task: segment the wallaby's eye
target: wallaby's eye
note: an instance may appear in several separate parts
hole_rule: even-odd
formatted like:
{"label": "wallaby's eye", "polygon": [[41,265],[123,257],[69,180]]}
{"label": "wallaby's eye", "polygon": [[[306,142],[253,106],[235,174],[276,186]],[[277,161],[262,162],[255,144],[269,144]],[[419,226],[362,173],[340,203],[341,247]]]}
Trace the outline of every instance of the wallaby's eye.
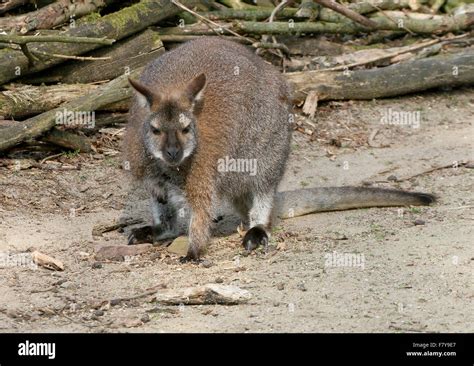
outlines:
{"label": "wallaby's eye", "polygon": [[153,133],[153,134],[158,135],[162,134],[161,133],[161,130],[151,125],[151,129]]}
{"label": "wallaby's eye", "polygon": [[185,134],[189,133],[190,131],[190,126],[185,127],[187,128],[182,129],[182,133]]}

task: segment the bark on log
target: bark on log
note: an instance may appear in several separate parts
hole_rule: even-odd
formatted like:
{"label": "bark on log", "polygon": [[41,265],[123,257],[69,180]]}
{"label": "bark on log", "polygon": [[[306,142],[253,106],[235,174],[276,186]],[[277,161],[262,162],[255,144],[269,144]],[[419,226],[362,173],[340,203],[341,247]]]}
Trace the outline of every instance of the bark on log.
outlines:
{"label": "bark on log", "polygon": [[70,0],[59,0],[36,11],[16,16],[0,18],[0,30],[8,32],[13,31],[23,33],[39,29],[50,29],[56,26],[70,21],[71,17],[75,19],[91,13],[113,2],[115,0],[84,0],[80,1]]}
{"label": "bark on log", "polygon": [[[435,34],[460,31],[471,28],[474,22],[474,13],[467,13],[453,16],[442,16],[431,19],[415,19],[407,16],[394,18],[390,18],[379,16],[370,19],[374,21],[377,25],[376,30],[407,31],[407,29],[414,33],[427,34]],[[367,33],[368,29],[352,22],[343,22],[339,23],[321,22],[314,23],[310,22],[274,22],[270,23],[250,22],[238,22],[234,25],[233,30],[241,33],[250,34],[269,34],[274,35],[312,33],[343,33],[348,34]]]}
{"label": "bark on log", "polygon": [[112,47],[104,48],[90,52],[86,56],[98,58],[108,57],[108,60],[101,60],[88,62],[78,61],[73,61],[50,70],[45,71],[27,79],[26,81],[31,84],[50,83],[62,83],[66,84],[85,83],[90,83],[101,81],[111,80],[121,75],[130,70],[143,66],[160,55],[165,52],[165,50],[157,32],[150,29],[143,32],[116,43]]}
{"label": "bark on log", "polygon": [[293,86],[295,102],[304,101],[309,92],[315,92],[320,100],[369,99],[396,96],[446,86],[454,87],[465,85],[470,85],[474,83],[474,50],[470,50],[459,53],[443,55],[422,59],[410,61],[381,68],[352,71],[314,71],[289,73],[285,75]]}
{"label": "bark on log", "polygon": [[[138,32],[168,17],[173,16],[181,12],[180,8],[174,5],[168,0],[143,0],[138,3],[107,15],[93,22],[83,24],[65,31],[63,35],[86,37],[106,37],[118,40],[122,39]],[[27,57],[20,51],[8,49],[0,50],[0,85],[15,78],[43,70],[65,61],[59,58],[50,58],[29,68]],[[99,45],[89,44],[38,44],[30,46],[30,51],[34,51],[45,52],[49,54],[78,55],[99,48]],[[199,2],[198,0],[183,0],[182,3],[189,7],[193,6]]]}
{"label": "bark on log", "polygon": [[[250,9],[227,9],[198,13],[212,20],[236,20],[259,21],[269,18],[274,8],[255,7]],[[363,15],[375,12],[379,9],[384,10],[395,10],[407,8],[409,7],[410,0],[402,0],[398,1],[388,0],[382,0],[376,4],[377,8],[368,2],[349,4],[346,8]],[[317,19],[322,21],[333,22],[348,22],[347,18],[330,9],[322,8],[319,13]],[[296,18],[296,14],[299,9],[295,8],[285,8],[280,11],[276,18]]]}
{"label": "bark on log", "polygon": [[[68,103],[64,104],[59,107],[24,121],[13,127],[2,129],[2,134],[0,137],[0,151],[10,148],[28,139],[37,137],[48,131],[56,125],[57,121],[58,113],[62,113],[65,109],[69,112],[83,112],[94,111],[103,106],[119,101],[127,99],[131,96],[131,91],[128,85],[128,76],[124,75],[87,94],[88,95],[75,99]],[[141,74],[143,69],[140,68],[130,73],[130,77],[135,77]]]}
{"label": "bark on log", "polygon": [[29,2],[31,0],[6,0],[0,4],[0,14],[2,14],[8,11],[25,4]]}

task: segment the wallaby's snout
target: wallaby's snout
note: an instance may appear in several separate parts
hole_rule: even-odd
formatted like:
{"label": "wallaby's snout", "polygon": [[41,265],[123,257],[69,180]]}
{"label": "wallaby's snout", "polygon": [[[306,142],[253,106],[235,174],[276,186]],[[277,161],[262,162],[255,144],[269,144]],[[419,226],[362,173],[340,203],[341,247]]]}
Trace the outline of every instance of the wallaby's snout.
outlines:
{"label": "wallaby's snout", "polygon": [[181,162],[182,158],[182,149],[177,137],[177,132],[173,132],[175,133],[169,133],[167,139],[164,150],[165,152],[164,156],[167,161],[171,164],[178,164]]}

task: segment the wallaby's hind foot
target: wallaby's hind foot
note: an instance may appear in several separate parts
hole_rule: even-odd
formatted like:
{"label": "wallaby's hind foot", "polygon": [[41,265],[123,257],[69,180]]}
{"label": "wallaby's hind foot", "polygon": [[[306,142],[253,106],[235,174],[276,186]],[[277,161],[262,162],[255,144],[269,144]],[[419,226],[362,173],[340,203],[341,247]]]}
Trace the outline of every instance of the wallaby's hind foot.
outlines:
{"label": "wallaby's hind foot", "polygon": [[146,226],[131,229],[131,231],[129,235],[128,236],[128,245],[134,245],[146,243],[152,243],[153,241],[153,230],[151,224]]}
{"label": "wallaby's hind foot", "polygon": [[255,249],[260,246],[267,248],[269,239],[267,234],[265,230],[262,226],[254,226],[246,233],[242,241],[244,248],[248,251],[256,250]]}

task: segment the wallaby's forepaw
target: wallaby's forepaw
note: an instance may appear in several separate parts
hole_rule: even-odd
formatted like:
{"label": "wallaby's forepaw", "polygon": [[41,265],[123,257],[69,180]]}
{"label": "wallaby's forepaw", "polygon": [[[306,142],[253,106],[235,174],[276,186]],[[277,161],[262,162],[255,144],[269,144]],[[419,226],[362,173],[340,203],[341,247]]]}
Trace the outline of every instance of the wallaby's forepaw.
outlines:
{"label": "wallaby's forepaw", "polygon": [[185,257],[181,257],[180,260],[181,263],[193,262],[198,264],[199,263],[201,262],[200,257],[200,253],[199,249],[194,247],[191,244],[188,249],[187,254]]}
{"label": "wallaby's forepaw", "polygon": [[250,229],[245,235],[243,239],[242,243],[244,247],[247,251],[251,251],[255,249],[261,245],[267,248],[268,244],[268,236],[266,232],[263,228],[259,226],[255,226]]}
{"label": "wallaby's forepaw", "polygon": [[194,257],[189,255],[184,256],[179,258],[180,263],[184,264],[185,263],[189,263],[198,264],[202,262],[202,261],[199,257],[197,258]]}
{"label": "wallaby's forepaw", "polygon": [[151,226],[142,226],[144,227],[133,228],[128,236],[128,245],[132,245],[144,243],[153,243],[153,230]]}

